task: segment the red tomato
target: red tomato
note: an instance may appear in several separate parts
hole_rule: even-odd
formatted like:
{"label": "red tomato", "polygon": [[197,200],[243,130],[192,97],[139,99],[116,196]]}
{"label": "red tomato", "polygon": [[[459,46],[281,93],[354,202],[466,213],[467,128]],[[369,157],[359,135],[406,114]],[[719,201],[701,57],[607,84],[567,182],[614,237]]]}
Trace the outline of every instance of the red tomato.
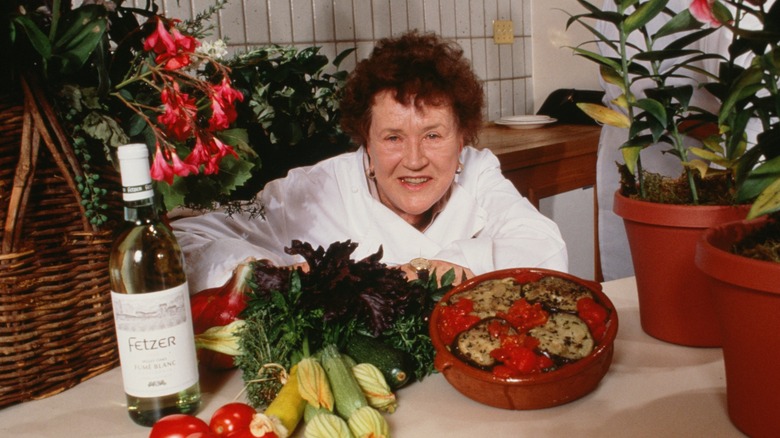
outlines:
{"label": "red tomato", "polygon": [[449,344],[454,341],[455,337],[461,332],[469,328],[481,320],[478,316],[470,314],[473,310],[473,301],[467,298],[463,298],[452,304],[444,307],[441,314],[440,331],[443,339],[442,340],[445,344]]}
{"label": "red tomato", "polygon": [[164,417],[157,421],[153,426],[150,432],[149,438],[210,438],[215,436],[209,428],[208,424],[204,421],[194,416],[185,414],[173,414]]}
{"label": "red tomato", "polygon": [[520,332],[525,332],[532,328],[547,323],[548,313],[542,308],[540,303],[531,304],[524,299],[519,299],[514,302],[506,312],[497,312],[497,316],[507,320]]}
{"label": "red tomato", "polygon": [[225,405],[217,409],[212,416],[209,425],[210,429],[218,436],[225,437],[239,431],[248,430],[249,426],[256,411],[253,407],[247,404],[238,402],[233,402]]}
{"label": "red tomato", "polygon": [[602,340],[606,332],[606,320],[608,316],[607,310],[593,299],[589,297],[583,297],[577,301],[578,314],[587,324],[595,340],[599,342]]}

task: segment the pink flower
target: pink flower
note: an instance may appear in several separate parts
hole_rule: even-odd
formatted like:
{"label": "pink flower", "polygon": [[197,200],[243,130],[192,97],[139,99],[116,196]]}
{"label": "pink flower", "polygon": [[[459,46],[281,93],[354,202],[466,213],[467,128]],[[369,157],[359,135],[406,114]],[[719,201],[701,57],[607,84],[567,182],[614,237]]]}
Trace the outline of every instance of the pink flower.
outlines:
{"label": "pink flower", "polygon": [[218,96],[214,96],[211,100],[212,113],[209,119],[209,130],[214,131],[226,129],[230,126],[230,122],[223,106],[223,102],[216,97]]}
{"label": "pink flower", "polygon": [[211,98],[211,102],[212,114],[209,120],[209,129],[213,131],[227,129],[231,123],[235,121],[237,117],[237,113],[235,109],[235,101],[243,101],[244,97],[242,93],[232,88],[229,78],[225,76],[221,83],[212,87],[214,93]]}
{"label": "pink flower", "polygon": [[170,70],[176,70],[181,68],[190,64],[190,56],[199,45],[199,41],[193,37],[182,35],[174,26],[169,33],[162,19],[158,19],[156,30],[144,41],[144,49],[147,51],[154,51],[157,55],[155,62]]}
{"label": "pink flower", "polygon": [[173,165],[173,173],[181,177],[187,177],[190,173],[194,174],[198,174],[198,167],[187,163],[181,160],[176,152],[172,150],[171,154]]}
{"label": "pink flower", "polygon": [[159,144],[157,144],[155,156],[151,168],[151,176],[154,180],[167,182],[170,186],[173,183],[174,171],[164,157]]}
{"label": "pink flower", "polygon": [[722,23],[716,18],[713,12],[713,6],[716,0],[693,0],[689,6],[689,10],[695,19],[700,22],[705,24],[709,24],[715,27],[719,27]]}
{"label": "pink flower", "polygon": [[207,144],[204,143],[200,135],[196,135],[195,145],[193,149],[190,153],[185,159],[185,162],[196,167],[197,167],[208,162],[211,155],[208,149]]}
{"label": "pink flower", "polygon": [[226,145],[220,140],[216,137],[212,137],[211,142],[216,149],[218,158],[220,159],[229,154],[234,156],[236,159],[240,158],[230,145]]}
{"label": "pink flower", "polygon": [[195,130],[195,123],[197,115],[197,106],[194,98],[185,93],[180,92],[178,84],[174,82],[172,87],[166,86],[161,93],[161,98],[164,108],[164,113],[158,116],[158,122],[164,125],[167,132],[176,140],[183,141],[189,138]]}
{"label": "pink flower", "polygon": [[144,42],[144,51],[153,51],[158,54],[169,52],[176,52],[176,46],[171,35],[168,32],[162,19],[158,19],[156,29],[152,34],[148,36]]}

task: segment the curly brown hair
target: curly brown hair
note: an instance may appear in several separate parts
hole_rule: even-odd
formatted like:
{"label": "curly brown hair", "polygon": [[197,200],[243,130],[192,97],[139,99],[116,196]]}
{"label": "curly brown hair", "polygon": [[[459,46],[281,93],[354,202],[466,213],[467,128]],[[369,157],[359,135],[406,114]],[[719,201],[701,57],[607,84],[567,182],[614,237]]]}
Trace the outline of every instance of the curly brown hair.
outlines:
{"label": "curly brown hair", "polygon": [[396,37],[380,40],[369,57],[359,62],[347,80],[340,105],[342,130],[349,135],[356,144],[365,146],[371,121],[374,97],[381,91],[392,90],[398,103],[407,104],[414,99],[415,105],[451,105],[466,144],[475,144],[483,121],[484,93],[481,82],[472,70],[470,61],[464,57],[462,48],[454,42],[446,41],[432,33],[420,33],[414,30]]}

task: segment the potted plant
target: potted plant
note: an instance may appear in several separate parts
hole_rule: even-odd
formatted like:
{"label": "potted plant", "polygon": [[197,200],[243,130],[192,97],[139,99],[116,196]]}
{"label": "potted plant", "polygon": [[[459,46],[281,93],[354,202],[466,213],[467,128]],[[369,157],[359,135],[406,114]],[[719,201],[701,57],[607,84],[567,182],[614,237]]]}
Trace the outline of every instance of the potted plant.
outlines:
{"label": "potted plant", "polygon": [[[255,152],[248,146],[245,130],[235,128],[238,104],[244,100],[244,95],[233,87],[229,69],[225,64],[224,43],[200,41],[207,35],[206,20],[221,8],[221,3],[205,11],[194,20],[184,21],[162,15],[156,2],[145,2],[143,7],[126,6],[124,1],[85,1],[75,7],[68,1],[18,0],[9,14],[13,57],[6,75],[11,77],[11,83],[18,83],[18,76],[36,82],[52,103],[53,111],[86,174],[81,182],[82,194],[90,205],[91,219],[99,225],[101,216],[100,187],[90,176],[93,165],[112,164],[115,146],[133,141],[147,143],[153,158],[152,174],[167,209],[180,205],[207,207],[222,200],[244,182],[257,162]],[[219,187],[219,191],[208,191],[209,180]]]}
{"label": "potted plant", "polygon": [[[713,280],[709,289],[720,322],[726,378],[728,411],[733,424],[750,436],[775,436],[777,431],[776,408],[780,403],[780,383],[776,377],[776,365],[780,360],[780,321],[777,316],[780,312],[780,207],[780,41],[780,3],[754,0],[749,2],[736,2],[740,10],[733,21],[718,19],[717,13],[711,15],[735,33],[735,44],[753,53],[754,57],[749,67],[738,76],[721,109],[719,120],[724,123],[739,117],[751,117],[761,121],[761,131],[753,148],[762,157],[756,166],[749,169],[738,194],[742,199],[755,199],[747,219],[720,225],[706,231],[697,244],[696,265]],[[754,26],[743,25],[743,20],[753,19]],[[707,14],[716,4],[701,9]]]}
{"label": "potted plant", "polygon": [[[579,23],[590,30],[603,51],[588,50],[586,45],[572,48],[576,54],[598,63],[603,81],[620,89],[620,96],[608,107],[596,104],[579,104],[580,108],[600,123],[626,129],[626,140],[620,147],[625,162],[619,166],[622,186],[615,195],[614,211],[623,218],[634,264],[639,300],[641,323],[645,332],[664,341],[691,346],[719,346],[721,341],[714,308],[707,296],[707,278],[696,269],[693,263],[696,242],[704,230],[717,224],[744,218],[749,207],[739,204],[736,196],[745,174],[758,158],[754,152],[748,152],[745,140],[737,129],[718,131],[718,114],[693,104],[694,94],[708,81],[707,91],[722,101],[740,69],[735,52],[726,55],[695,49],[696,42],[721,29],[702,25],[687,7],[675,12],[667,7],[669,0],[615,2],[614,10],[601,9],[584,0],[577,0],[588,12],[570,16],[568,24]],[[668,154],[677,158],[683,170],[680,177],[668,177],[652,173],[643,167],[642,157],[648,154]],[[702,69],[702,60],[721,64],[717,74]],[[717,12],[730,17],[728,9],[719,8]],[[741,103],[734,106],[735,112],[741,109]]]}

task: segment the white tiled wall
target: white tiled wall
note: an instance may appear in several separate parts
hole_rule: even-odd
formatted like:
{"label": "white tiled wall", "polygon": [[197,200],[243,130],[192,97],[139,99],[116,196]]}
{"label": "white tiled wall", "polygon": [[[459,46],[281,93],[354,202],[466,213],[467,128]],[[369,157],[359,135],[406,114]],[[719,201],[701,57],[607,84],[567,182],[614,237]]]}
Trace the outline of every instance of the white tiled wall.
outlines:
{"label": "white tiled wall", "polygon": [[[270,44],[304,46],[321,46],[321,52],[331,59],[344,49],[356,47],[354,54],[342,63],[341,68],[351,70],[358,60],[366,57],[376,40],[412,29],[435,32],[457,41],[471,60],[478,76],[485,81],[487,118],[491,120],[507,115],[532,113],[534,107],[531,74],[531,0],[231,0],[220,12],[213,37],[225,39],[233,52]],[[187,19],[207,8],[215,0],[163,0],[166,16]],[[498,20],[513,20],[515,38],[513,45],[495,45],[492,39],[492,22]]]}

